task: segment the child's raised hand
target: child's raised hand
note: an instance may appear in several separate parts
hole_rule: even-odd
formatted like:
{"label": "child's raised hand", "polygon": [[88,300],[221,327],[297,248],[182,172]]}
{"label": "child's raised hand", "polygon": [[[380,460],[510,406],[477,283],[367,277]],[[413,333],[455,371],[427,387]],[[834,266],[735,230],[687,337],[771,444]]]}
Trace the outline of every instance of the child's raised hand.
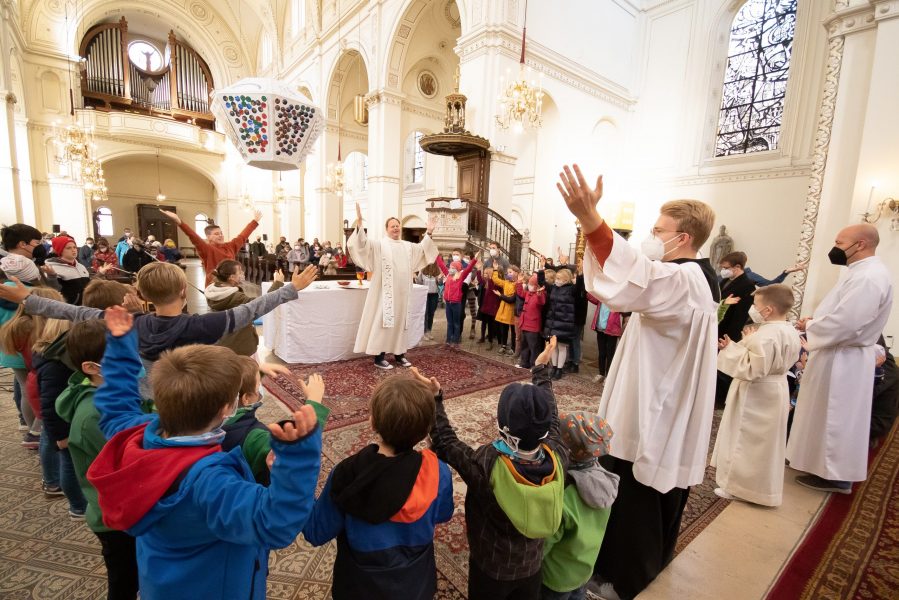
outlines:
{"label": "child's raised hand", "polygon": [[107,328],[112,335],[116,337],[120,337],[128,333],[133,328],[133,315],[121,306],[114,306],[109,308],[105,312],[104,317]]}
{"label": "child's raised hand", "polygon": [[293,442],[304,437],[313,431],[317,424],[317,418],[314,409],[309,405],[305,405],[293,413],[293,422],[287,421],[283,425],[274,423],[268,425],[271,435],[277,439],[284,442]]}
{"label": "child's raised hand", "polygon": [[417,367],[413,367],[409,370],[417,380],[428,386],[431,391],[432,395],[437,396],[440,392],[441,386],[438,380],[434,377],[429,378],[421,374]]}
{"label": "child's raised hand", "polygon": [[298,292],[309,286],[318,276],[318,268],[314,265],[309,265],[301,274],[299,271],[299,266],[295,267],[294,271],[291,278],[291,284]]}
{"label": "child's raised hand", "polygon": [[535,361],[535,365],[544,365],[549,364],[552,354],[555,349],[557,345],[557,336],[552,336],[546,344],[542,353],[537,357]]}
{"label": "child's raised hand", "polygon": [[275,377],[279,375],[282,375],[289,378],[291,375],[290,369],[283,365],[271,363],[259,363],[259,369],[260,373],[265,376]]}
{"label": "child's raised hand", "polygon": [[273,273],[273,281],[283,283],[285,280],[283,272],[279,269]]}
{"label": "child's raised hand", "polygon": [[22,284],[18,278],[14,276],[10,276],[9,279],[15,283],[15,286],[0,285],[0,299],[6,300],[20,305],[31,293],[31,289]]}
{"label": "child's raised hand", "polygon": [[721,350],[728,346],[731,342],[731,340],[728,335],[725,334],[722,338],[719,338],[718,343],[718,350]]}
{"label": "child's raised hand", "polygon": [[304,383],[301,378],[298,382],[301,389],[308,400],[310,400],[321,403],[324,395],[325,387],[323,380],[320,374],[314,373],[308,377],[308,381]]}
{"label": "child's raised hand", "polygon": [[124,297],[122,306],[127,310],[132,313],[137,312],[141,312],[144,310],[144,306],[137,294],[132,292],[128,292]]}

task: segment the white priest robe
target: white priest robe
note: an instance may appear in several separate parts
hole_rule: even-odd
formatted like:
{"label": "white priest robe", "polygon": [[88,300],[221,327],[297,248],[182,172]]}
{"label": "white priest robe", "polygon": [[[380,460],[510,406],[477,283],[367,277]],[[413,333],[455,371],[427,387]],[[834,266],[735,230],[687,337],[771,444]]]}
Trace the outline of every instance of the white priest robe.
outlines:
{"label": "white priest robe", "polygon": [[809,358],[801,383],[786,455],[792,468],[814,474],[825,479],[841,481],[863,481],[866,477],[875,358],[875,345],[887,322],[892,305],[893,289],[889,272],[881,260],[875,256],[858,261],[847,268],[834,288],[823,298],[806,327],[809,351]]}
{"label": "white priest robe", "polygon": [[384,237],[378,241],[369,241],[363,229],[357,228],[347,242],[348,251],[355,265],[373,273],[354,347],[354,352],[377,355],[383,352],[399,355],[406,352],[406,331],[409,321],[410,300],[414,273],[435,261],[438,253],[437,247],[427,234],[419,244]]}
{"label": "white priest robe", "polygon": [[801,346],[799,334],[791,323],[784,321],[762,323],[757,331],[736,343],[731,343],[718,354],[717,364],[719,370],[733,378],[727,396],[726,405],[719,428],[711,461],[716,470],[716,484],[733,495],[753,503],[769,506],[780,506],[782,499],[785,449],[789,408],[789,393],[786,374],[799,357]]}
{"label": "white priest robe", "polygon": [[585,284],[588,291],[616,312],[633,312],[611,365],[601,399],[598,414],[606,419],[616,434],[610,450],[613,456],[633,463],[635,480],[662,493],[702,483],[706,466],[714,406],[717,344],[717,304],[702,268],[695,260],[682,263],[651,261],[631,246],[618,234],[613,233],[612,248],[602,268],[590,248],[584,259]]}

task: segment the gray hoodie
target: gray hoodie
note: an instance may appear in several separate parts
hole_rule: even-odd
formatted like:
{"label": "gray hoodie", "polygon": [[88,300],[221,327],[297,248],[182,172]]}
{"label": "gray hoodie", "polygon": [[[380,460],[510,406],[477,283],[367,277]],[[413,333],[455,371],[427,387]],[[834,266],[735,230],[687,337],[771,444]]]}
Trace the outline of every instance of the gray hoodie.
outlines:
{"label": "gray hoodie", "polygon": [[593,508],[607,508],[611,506],[617,496],[619,481],[619,476],[604,469],[596,460],[587,463],[571,463],[567,474],[571,477],[583,502]]}

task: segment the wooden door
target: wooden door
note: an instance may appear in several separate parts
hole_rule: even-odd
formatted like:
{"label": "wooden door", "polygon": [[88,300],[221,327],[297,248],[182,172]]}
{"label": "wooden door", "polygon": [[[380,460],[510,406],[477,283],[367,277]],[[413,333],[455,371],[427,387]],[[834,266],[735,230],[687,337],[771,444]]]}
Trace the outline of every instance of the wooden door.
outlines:
{"label": "wooden door", "polygon": [[179,229],[173,222],[160,213],[160,209],[176,212],[176,207],[172,206],[165,206],[146,204],[140,204],[137,206],[138,212],[138,235],[145,240],[149,234],[155,236],[156,240],[162,243],[167,239],[172,239],[175,243],[176,248],[180,246],[178,239],[178,235]]}

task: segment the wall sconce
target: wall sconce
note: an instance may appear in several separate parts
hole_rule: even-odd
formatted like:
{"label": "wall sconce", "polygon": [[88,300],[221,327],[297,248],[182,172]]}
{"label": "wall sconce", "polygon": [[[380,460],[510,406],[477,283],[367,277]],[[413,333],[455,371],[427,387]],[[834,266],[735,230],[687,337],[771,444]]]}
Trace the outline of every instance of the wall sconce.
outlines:
{"label": "wall sconce", "polygon": [[885,212],[891,214],[890,231],[899,231],[899,201],[891,197],[887,197],[871,209],[870,206],[862,216],[863,222],[873,224],[878,222]]}

